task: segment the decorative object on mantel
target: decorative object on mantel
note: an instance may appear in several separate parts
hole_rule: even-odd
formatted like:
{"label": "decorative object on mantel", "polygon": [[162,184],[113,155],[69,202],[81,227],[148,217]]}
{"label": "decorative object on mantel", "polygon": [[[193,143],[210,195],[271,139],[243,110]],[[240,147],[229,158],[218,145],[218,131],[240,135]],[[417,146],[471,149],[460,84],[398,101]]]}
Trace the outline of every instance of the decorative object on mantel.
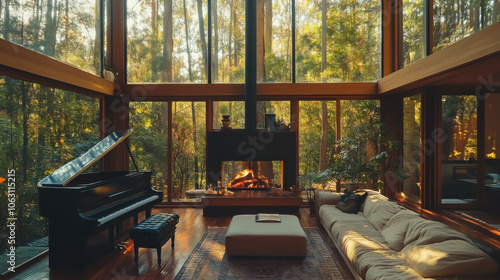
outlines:
{"label": "decorative object on mantel", "polygon": [[296,197],[301,196],[301,192],[300,187],[292,186],[289,191],[285,190],[284,189],[275,187],[271,188],[270,193],[270,195],[275,196],[279,196],[292,197],[290,196]]}
{"label": "decorative object on mantel", "polygon": [[230,115],[229,114],[225,114],[223,115],[222,116],[222,125],[221,130],[229,130],[231,129],[230,125],[231,123],[230,119]]}

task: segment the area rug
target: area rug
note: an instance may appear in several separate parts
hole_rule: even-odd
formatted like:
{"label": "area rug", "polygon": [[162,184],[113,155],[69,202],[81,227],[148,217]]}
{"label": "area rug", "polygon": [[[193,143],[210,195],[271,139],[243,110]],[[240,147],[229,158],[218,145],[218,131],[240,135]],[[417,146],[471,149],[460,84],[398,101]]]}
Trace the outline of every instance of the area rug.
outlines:
{"label": "area rug", "polygon": [[307,240],[308,252],[306,258],[251,257],[228,257],[225,253],[224,239],[227,231],[227,227],[210,227],[207,231],[188,258],[183,266],[175,278],[175,280],[187,279],[216,279],[220,280],[253,279],[326,279],[330,280],[335,279],[351,279],[349,272],[344,270],[341,266],[340,257],[336,255],[331,247],[327,243],[318,228],[304,228],[307,236]]}

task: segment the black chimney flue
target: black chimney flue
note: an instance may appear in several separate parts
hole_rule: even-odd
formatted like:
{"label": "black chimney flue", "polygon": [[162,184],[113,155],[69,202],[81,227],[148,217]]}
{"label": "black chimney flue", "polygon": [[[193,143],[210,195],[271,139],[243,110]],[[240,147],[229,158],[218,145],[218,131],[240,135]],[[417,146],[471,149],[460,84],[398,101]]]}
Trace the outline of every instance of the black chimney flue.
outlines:
{"label": "black chimney flue", "polygon": [[257,5],[255,0],[246,0],[245,32],[246,30],[245,39],[245,129],[248,131],[255,131],[257,128],[257,36],[256,7]]}

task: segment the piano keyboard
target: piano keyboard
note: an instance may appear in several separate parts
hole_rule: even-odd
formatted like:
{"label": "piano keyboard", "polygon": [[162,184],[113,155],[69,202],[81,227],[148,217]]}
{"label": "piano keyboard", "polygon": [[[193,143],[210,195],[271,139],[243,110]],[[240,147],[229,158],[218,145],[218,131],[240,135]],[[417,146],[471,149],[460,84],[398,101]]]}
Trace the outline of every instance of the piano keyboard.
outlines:
{"label": "piano keyboard", "polygon": [[136,208],[138,208],[144,205],[157,199],[158,199],[158,196],[152,196],[148,198],[140,201],[136,203],[132,204],[113,213],[104,217],[102,217],[97,220],[99,224],[103,224],[128,212]]}

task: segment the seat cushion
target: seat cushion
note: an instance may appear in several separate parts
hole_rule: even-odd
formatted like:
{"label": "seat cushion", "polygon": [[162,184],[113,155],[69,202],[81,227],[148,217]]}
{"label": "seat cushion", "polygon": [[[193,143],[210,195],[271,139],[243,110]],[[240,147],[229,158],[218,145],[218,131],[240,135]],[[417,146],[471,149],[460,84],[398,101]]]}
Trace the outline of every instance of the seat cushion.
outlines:
{"label": "seat cushion", "polygon": [[176,226],[179,221],[179,215],[175,214],[163,213],[157,213],[146,219],[134,227],[130,231],[130,235],[134,242],[139,242],[147,240],[162,240],[166,236],[175,231]]}

